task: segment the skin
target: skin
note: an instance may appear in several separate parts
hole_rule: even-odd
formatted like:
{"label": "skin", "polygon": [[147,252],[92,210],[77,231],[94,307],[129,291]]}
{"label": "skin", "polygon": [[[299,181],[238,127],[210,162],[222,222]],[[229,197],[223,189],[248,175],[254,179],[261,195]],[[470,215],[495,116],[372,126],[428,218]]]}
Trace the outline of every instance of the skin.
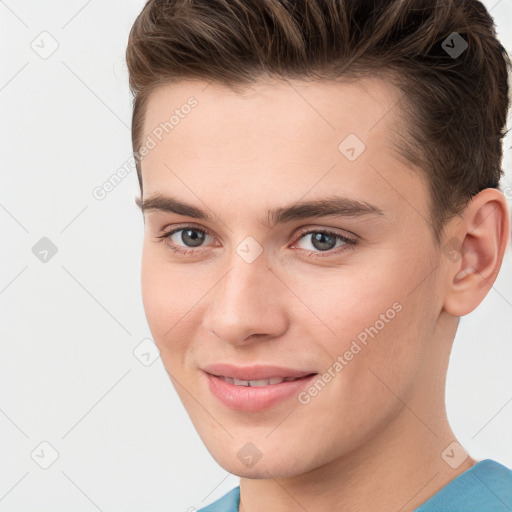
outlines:
{"label": "skin", "polygon": [[[506,200],[499,190],[487,189],[475,196],[461,215],[449,220],[441,246],[435,244],[429,223],[427,187],[423,173],[395,153],[390,138],[399,125],[398,91],[376,77],[349,83],[309,83],[302,81],[260,81],[240,95],[212,82],[190,81],[164,85],[151,94],[146,115],[144,138],[192,95],[199,103],[142,161],[144,201],[156,193],[175,197],[215,215],[213,222],[153,209],[144,210],[145,226],[142,267],[142,291],[147,320],[167,372],[197,431],[214,459],[226,470],[241,477],[241,510],[248,512],[275,512],[341,510],[412,511],[476,462],[456,447],[461,464],[452,469],[441,454],[456,439],[447,420],[444,397],[448,359],[459,318],[475,309],[496,281],[511,230]],[[238,365],[273,364],[324,373],[346,351],[359,333],[374,323],[397,301],[403,308],[307,405],[293,397],[259,413],[230,410],[210,393],[201,366],[224,361]],[[355,217],[327,216],[282,223],[270,229],[262,223],[270,209],[335,193],[376,205],[384,214]],[[353,249],[339,241],[327,253],[298,231],[304,228],[310,231],[330,229],[342,235],[358,237]],[[351,163],[337,148],[348,134],[356,134],[367,148]],[[208,236],[198,248],[179,232],[170,239],[158,238],[163,233],[189,226],[206,230]],[[249,264],[236,253],[236,247],[249,235],[263,247],[263,253]],[[251,467],[244,465],[236,453],[250,441],[263,456]],[[448,257],[447,242],[459,241],[459,257]],[[188,255],[174,254],[171,243],[196,251]],[[315,258],[306,254],[329,254]]]}

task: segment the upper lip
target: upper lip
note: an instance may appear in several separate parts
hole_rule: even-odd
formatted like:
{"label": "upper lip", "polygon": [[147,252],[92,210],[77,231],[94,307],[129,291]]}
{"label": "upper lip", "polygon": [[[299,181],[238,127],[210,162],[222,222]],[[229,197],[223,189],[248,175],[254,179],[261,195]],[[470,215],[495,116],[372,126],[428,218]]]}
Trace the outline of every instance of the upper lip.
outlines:
{"label": "upper lip", "polygon": [[302,377],[316,373],[308,370],[301,370],[271,365],[236,366],[225,363],[213,364],[202,367],[203,371],[209,374],[242,380],[258,380],[269,379],[273,377],[278,377],[282,378],[291,377],[297,378]]}

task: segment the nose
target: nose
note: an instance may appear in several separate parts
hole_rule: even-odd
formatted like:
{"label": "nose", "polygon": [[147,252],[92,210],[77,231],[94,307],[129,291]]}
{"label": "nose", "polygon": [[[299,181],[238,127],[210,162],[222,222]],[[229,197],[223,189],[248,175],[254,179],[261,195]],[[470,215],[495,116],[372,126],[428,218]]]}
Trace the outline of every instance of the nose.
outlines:
{"label": "nose", "polygon": [[285,293],[286,288],[269,267],[263,253],[251,264],[245,261],[235,253],[228,271],[208,296],[210,301],[203,317],[203,327],[209,334],[212,330],[221,339],[232,344],[243,345],[259,340],[281,336],[287,329],[288,324],[283,293]]}

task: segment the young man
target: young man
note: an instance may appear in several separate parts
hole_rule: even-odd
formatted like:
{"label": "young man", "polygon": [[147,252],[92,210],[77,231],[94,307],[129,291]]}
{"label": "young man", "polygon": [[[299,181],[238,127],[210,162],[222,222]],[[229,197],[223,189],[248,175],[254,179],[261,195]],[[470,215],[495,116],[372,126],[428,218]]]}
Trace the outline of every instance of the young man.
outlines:
{"label": "young man", "polygon": [[169,376],[207,449],[224,469],[241,477],[240,486],[203,510],[212,512],[371,511],[512,511],[512,471],[493,460],[472,460],[457,441],[447,420],[444,397],[447,366],[459,319],[479,306],[496,279],[511,234],[507,202],[500,190],[502,143],[507,113],[510,61],[495,35],[492,18],[476,0],[294,0],[149,0],[131,30],[127,53],[131,89],[135,97],[132,131],[145,223],[142,272],[143,300],[149,326]]}

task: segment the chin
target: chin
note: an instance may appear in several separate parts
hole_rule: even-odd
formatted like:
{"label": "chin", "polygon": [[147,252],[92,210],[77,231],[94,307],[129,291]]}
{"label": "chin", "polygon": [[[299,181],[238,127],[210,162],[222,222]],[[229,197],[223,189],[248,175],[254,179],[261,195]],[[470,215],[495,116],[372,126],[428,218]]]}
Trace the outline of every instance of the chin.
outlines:
{"label": "chin", "polygon": [[[287,445],[291,452],[281,451],[273,447],[266,446],[260,450],[250,442],[233,439],[233,443],[216,444],[214,448],[205,443],[210,454],[221,467],[230,473],[240,477],[255,479],[284,478],[289,478],[305,473],[314,468],[314,462],[309,460],[306,454],[299,450],[293,449],[291,445]],[[286,443],[282,443],[281,448],[286,448]]]}
{"label": "chin", "polygon": [[308,471],[307,469],[299,466],[292,461],[263,460],[263,458],[257,462],[253,467],[245,467],[236,457],[228,460],[224,457],[216,460],[221,467],[230,473],[240,477],[252,479],[286,478],[290,478]]}

